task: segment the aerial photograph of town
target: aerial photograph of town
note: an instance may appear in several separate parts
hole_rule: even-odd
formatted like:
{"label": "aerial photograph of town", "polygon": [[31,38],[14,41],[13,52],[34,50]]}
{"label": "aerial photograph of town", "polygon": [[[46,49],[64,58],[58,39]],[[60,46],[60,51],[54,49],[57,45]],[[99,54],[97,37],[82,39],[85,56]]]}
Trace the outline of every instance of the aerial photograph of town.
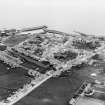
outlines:
{"label": "aerial photograph of town", "polygon": [[105,4],[104,0],[101,1],[97,0],[96,1],[92,0],[52,0],[54,1],[46,0],[0,0],[0,14],[2,14],[0,18],[0,105],[105,105],[105,28]]}

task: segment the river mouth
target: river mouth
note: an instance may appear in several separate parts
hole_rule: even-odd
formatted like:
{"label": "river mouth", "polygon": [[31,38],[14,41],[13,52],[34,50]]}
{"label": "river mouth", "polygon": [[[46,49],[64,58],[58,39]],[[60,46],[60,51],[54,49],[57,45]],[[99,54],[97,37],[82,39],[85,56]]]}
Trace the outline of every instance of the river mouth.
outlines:
{"label": "river mouth", "polygon": [[[21,101],[26,100],[27,100],[27,97],[32,97],[31,101],[34,97],[36,99],[31,102],[33,103],[38,103],[38,105],[45,105],[43,104],[42,104],[44,99],[48,98],[48,99],[52,100],[51,102],[56,105],[67,105],[65,104],[69,98],[73,96],[74,92],[78,89],[84,80],[82,76],[77,76],[77,72],[76,74],[75,72],[71,74],[67,77],[60,77],[52,78],[48,80],[37,88],[27,96],[21,100],[20,99],[19,104]],[[30,82],[31,78],[32,77],[27,76],[27,71],[22,68],[16,67],[18,68],[12,68],[8,65],[4,63],[1,60],[0,63],[0,67],[2,67],[2,69],[0,71],[0,97],[1,97],[0,99],[4,99],[11,94],[12,91],[15,91],[20,88],[25,84],[29,82]],[[43,102],[46,103],[51,103],[49,102]],[[16,105],[18,104],[18,103],[17,101]],[[39,99],[40,101],[40,102],[38,101]],[[27,101],[24,102],[27,103]]]}
{"label": "river mouth", "polygon": [[[30,104],[35,105],[33,104],[42,105],[67,105],[69,100],[73,97],[75,93],[79,88],[85,80],[92,81],[89,77],[89,73],[86,77],[86,73],[89,71],[91,75],[91,73],[90,68],[91,70],[95,69],[95,68],[87,66],[88,67],[84,66],[86,67],[83,66],[83,67],[75,71],[69,73],[68,76],[64,77],[66,76],[55,77],[57,78],[51,78],[42,84],[37,88],[25,97],[18,102],[14,104],[16,105],[23,104],[21,105],[27,104],[25,105]],[[84,74],[85,72],[85,76]]]}
{"label": "river mouth", "polygon": [[0,69],[0,98],[1,96],[0,100],[3,99],[4,99],[9,96],[12,92],[16,91],[20,88],[25,84],[30,82],[31,78],[27,76],[26,77],[27,71],[22,68],[18,67],[14,68],[12,68],[7,64],[6,64],[2,61],[0,61],[0,67],[3,69]]}

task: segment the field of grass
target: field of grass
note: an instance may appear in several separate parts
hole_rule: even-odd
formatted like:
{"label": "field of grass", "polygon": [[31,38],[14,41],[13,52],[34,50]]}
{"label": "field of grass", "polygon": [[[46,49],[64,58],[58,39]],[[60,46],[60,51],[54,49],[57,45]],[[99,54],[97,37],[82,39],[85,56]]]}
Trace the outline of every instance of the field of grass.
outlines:
{"label": "field of grass", "polygon": [[24,41],[28,38],[29,38],[28,34],[21,34],[23,35],[19,35],[11,36],[4,41],[3,43],[8,46],[12,47],[18,44],[23,41]]}

